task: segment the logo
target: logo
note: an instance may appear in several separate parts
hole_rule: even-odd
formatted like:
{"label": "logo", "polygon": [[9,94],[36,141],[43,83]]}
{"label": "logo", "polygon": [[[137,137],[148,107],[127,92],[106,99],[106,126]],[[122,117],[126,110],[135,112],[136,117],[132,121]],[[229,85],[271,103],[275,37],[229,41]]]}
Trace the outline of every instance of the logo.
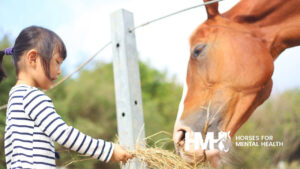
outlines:
{"label": "logo", "polygon": [[[224,152],[228,152],[229,151],[231,146],[231,142],[230,131],[226,132],[220,131],[222,132],[218,132],[218,138],[215,139],[214,136],[214,132],[207,132],[206,137],[205,135],[204,139],[201,132],[186,132],[185,135],[185,150],[188,151],[190,150],[190,145],[193,144],[194,146],[194,150],[202,149],[205,150],[212,150],[217,149],[220,151]],[[215,147],[216,145],[216,149]]]}

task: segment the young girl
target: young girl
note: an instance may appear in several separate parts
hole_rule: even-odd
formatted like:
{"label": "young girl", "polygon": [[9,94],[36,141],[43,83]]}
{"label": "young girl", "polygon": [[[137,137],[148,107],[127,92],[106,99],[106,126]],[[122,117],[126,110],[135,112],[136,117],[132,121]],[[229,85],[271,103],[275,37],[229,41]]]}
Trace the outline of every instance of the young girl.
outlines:
{"label": "young girl", "polygon": [[[61,73],[60,66],[66,57],[66,49],[62,40],[53,32],[45,28],[34,26],[23,29],[16,40],[14,47],[0,52],[0,66],[4,55],[12,55],[14,64],[16,69],[17,79],[16,85],[10,90],[7,110],[7,114],[5,132],[5,153],[7,168],[34,168],[39,169],[52,168],[56,168],[55,159],[54,141],[72,150],[95,158],[102,161],[107,162],[111,159],[117,162],[121,161],[125,162],[133,157],[119,145],[99,139],[94,139],[82,133],[71,126],[68,126],[57,113],[51,99],[37,88],[48,90]],[[0,68],[0,82],[5,75],[1,65]]]}

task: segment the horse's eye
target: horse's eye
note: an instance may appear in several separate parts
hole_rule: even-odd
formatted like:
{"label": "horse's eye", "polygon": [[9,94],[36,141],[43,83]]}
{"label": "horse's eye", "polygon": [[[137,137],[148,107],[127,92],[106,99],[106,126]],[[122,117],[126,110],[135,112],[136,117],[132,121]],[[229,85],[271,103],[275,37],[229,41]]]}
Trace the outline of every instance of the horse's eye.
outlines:
{"label": "horse's eye", "polygon": [[194,49],[192,55],[193,53],[193,57],[197,58],[205,48],[206,46],[206,44],[200,44],[196,45]]}

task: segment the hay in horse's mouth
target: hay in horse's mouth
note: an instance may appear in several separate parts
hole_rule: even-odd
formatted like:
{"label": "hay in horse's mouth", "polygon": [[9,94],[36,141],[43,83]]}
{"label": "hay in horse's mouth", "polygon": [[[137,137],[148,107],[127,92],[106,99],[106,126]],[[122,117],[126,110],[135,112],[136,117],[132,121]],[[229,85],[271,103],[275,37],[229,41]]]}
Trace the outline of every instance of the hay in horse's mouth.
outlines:
{"label": "hay in horse's mouth", "polygon": [[[167,132],[161,131],[146,138],[146,141],[152,140],[153,142],[153,136],[164,134],[168,136],[164,138],[156,141],[152,147],[150,145],[146,145],[146,147],[147,148],[139,146],[142,144],[136,144],[135,150],[130,150],[129,152],[137,158],[143,165],[153,169],[203,169],[208,167],[208,163],[206,161],[202,160],[198,161],[195,163],[191,164],[187,162],[184,161],[182,157],[179,156],[176,152],[163,149],[163,146],[167,143],[172,141],[171,136],[171,134]],[[196,155],[195,154],[191,154],[186,153],[184,154],[192,157]],[[158,143],[162,144],[161,145],[160,147]]]}

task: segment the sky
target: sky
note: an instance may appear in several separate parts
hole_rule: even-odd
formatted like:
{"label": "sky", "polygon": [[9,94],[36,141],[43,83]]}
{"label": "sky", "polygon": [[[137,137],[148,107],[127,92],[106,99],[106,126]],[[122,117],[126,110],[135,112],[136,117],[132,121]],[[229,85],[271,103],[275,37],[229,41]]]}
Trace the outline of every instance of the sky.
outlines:
{"label": "sky", "polygon": [[[110,40],[111,35],[110,30],[110,14],[122,8],[126,9],[134,14],[134,21],[136,25],[173,12],[202,3],[201,0],[143,0],[42,0],[28,0],[24,1],[16,0],[0,0],[1,9],[0,12],[0,38],[7,34],[13,42],[23,28],[33,25],[43,26],[54,31],[62,38],[66,45],[68,53],[68,56],[62,66],[66,73],[71,72],[77,66],[93,54]],[[187,64],[189,57],[189,37],[195,28],[207,19],[204,7],[200,7],[163,20],[149,25],[136,30],[137,49],[141,60],[149,62],[153,67],[163,71],[167,71],[170,76],[177,75],[179,83],[183,84],[186,74]],[[275,70],[273,76],[273,89],[272,93],[278,93],[291,88],[300,87],[300,65],[300,47],[294,47],[283,52],[275,62]],[[112,62],[112,49],[109,47],[97,56],[96,60],[107,62]],[[239,0],[224,0],[219,4],[220,12],[225,12],[237,3]]]}

